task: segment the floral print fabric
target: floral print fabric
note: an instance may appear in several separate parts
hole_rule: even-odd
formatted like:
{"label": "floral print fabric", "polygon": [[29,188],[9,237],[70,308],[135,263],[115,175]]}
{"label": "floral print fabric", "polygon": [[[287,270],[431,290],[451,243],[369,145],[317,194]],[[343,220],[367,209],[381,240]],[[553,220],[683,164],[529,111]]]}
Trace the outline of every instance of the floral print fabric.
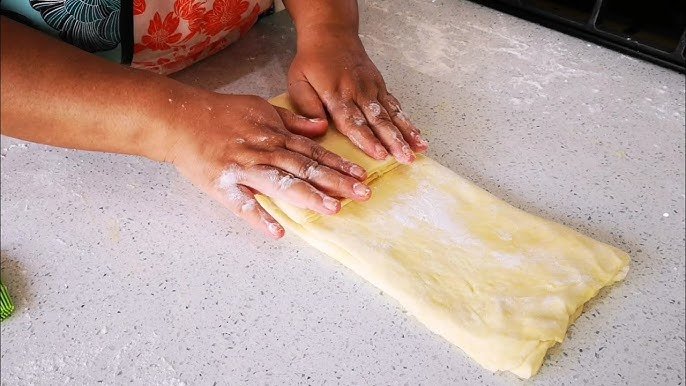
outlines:
{"label": "floral print fabric", "polygon": [[134,48],[132,66],[166,74],[180,70],[226,47],[248,31],[261,13],[269,10],[273,0],[133,0]]}

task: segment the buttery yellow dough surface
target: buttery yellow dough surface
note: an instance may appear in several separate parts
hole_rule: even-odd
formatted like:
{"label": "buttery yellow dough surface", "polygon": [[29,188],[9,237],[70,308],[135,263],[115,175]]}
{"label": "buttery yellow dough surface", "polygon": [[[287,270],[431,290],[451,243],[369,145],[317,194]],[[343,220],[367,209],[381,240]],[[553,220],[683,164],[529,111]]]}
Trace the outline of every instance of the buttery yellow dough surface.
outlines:
{"label": "buttery yellow dough surface", "polygon": [[[332,130],[320,141],[329,149],[363,165],[376,174],[369,181],[374,196],[365,203],[347,202],[336,216],[319,216],[258,196],[260,203],[289,230],[354,271],[395,299],[428,328],[457,346],[490,371],[507,370],[527,379],[538,371],[548,348],[563,340],[567,329],[580,313],[584,304],[602,288],[624,278],[628,269],[629,256],[620,250],[582,235],[567,227],[532,215],[513,207],[427,157],[420,156],[412,166],[399,165],[392,161],[376,162],[367,157]],[[272,103],[289,108],[287,98],[276,97]]]}
{"label": "buttery yellow dough surface", "polygon": [[[365,181],[368,185],[372,182],[393,169],[399,165],[393,157],[388,157],[386,160],[378,161],[368,157],[350,143],[349,139],[335,130],[329,130],[326,135],[319,139],[321,145],[346,159],[351,160],[366,170],[368,175]],[[298,223],[309,222],[320,217],[320,214],[309,210],[296,207],[280,200],[274,199],[274,201],[283,212],[294,221]],[[287,108],[292,109],[284,94],[271,100],[271,103]],[[346,205],[351,201],[347,199],[342,202],[342,206]]]}

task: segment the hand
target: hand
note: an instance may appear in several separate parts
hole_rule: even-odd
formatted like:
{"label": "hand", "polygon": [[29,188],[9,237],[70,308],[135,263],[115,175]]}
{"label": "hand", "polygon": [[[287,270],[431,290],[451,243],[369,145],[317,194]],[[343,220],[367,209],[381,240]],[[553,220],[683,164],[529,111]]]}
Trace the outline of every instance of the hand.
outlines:
{"label": "hand", "polygon": [[299,34],[298,49],[288,74],[288,88],[291,99],[298,110],[308,117],[326,118],[325,109],[330,114],[338,130],[345,135],[358,147],[374,159],[385,159],[389,152],[401,163],[411,163],[416,158],[413,151],[422,152],[428,148],[428,144],[421,138],[419,130],[411,123],[403,112],[397,99],[388,92],[382,76],[367,55],[356,33],[330,31],[331,27],[324,31]]}
{"label": "hand", "polygon": [[174,164],[181,173],[200,188],[254,227],[275,238],[283,237],[284,231],[280,224],[260,206],[254,197],[255,192],[283,200],[297,206],[326,214],[336,214],[341,208],[338,198],[349,198],[360,201],[370,198],[370,189],[361,182],[367,175],[362,168],[325,149],[304,135],[321,135],[328,125],[323,119],[308,119],[272,105],[258,97],[209,93],[206,97],[194,98],[193,106],[186,104],[173,106],[174,116],[171,120],[171,145],[167,147],[165,160]]}

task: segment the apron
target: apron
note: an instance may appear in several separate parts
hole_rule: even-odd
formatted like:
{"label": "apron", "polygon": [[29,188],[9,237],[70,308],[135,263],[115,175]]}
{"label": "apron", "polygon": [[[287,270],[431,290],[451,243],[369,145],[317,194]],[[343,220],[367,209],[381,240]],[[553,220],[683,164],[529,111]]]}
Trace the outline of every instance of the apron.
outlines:
{"label": "apron", "polygon": [[168,74],[182,69],[222,49],[237,40],[251,28],[260,16],[273,12],[273,0],[0,0],[2,14],[30,26],[49,33],[72,45],[114,61],[162,74]]}

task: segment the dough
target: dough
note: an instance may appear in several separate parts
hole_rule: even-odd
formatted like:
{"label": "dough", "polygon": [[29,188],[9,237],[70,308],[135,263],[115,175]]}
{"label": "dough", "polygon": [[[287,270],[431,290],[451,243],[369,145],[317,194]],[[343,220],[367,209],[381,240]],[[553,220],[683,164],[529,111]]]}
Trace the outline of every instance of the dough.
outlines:
{"label": "dough", "polygon": [[[379,161],[367,156],[351,144],[349,139],[335,130],[329,130],[325,136],[320,139],[320,144],[324,147],[359,165],[367,171],[368,176],[365,182],[369,184],[383,175],[392,170],[400,164],[390,157],[383,161]],[[299,208],[277,199],[273,199],[277,206],[289,217],[294,221],[298,223],[310,222],[322,216],[316,212],[305,209]],[[271,103],[292,109],[285,94],[271,100]],[[342,206],[346,205],[352,201],[348,199],[342,201]]]}
{"label": "dough", "polygon": [[[285,228],[354,271],[395,299],[411,314],[433,331],[460,348],[482,366],[492,371],[506,370],[527,379],[538,371],[548,348],[563,340],[567,329],[581,312],[584,303],[596,295],[600,289],[624,278],[628,270],[629,258],[627,254],[613,247],[584,236],[565,226],[536,217],[509,205],[427,157],[419,156],[414,165],[399,165],[392,161],[375,162],[344,140],[333,129],[320,141],[325,147],[373,170],[370,183],[373,193],[372,199],[364,203],[347,202],[336,216],[319,216],[261,196],[257,199]],[[285,95],[272,100],[275,105],[291,108]]]}

